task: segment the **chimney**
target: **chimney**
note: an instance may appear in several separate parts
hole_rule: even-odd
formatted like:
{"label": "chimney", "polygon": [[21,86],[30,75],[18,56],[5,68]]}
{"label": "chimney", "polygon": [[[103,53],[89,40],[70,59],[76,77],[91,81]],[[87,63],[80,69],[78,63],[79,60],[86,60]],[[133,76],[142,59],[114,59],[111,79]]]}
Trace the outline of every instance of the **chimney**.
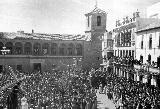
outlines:
{"label": "chimney", "polygon": [[32,33],[33,35],[34,31],[32,28]]}

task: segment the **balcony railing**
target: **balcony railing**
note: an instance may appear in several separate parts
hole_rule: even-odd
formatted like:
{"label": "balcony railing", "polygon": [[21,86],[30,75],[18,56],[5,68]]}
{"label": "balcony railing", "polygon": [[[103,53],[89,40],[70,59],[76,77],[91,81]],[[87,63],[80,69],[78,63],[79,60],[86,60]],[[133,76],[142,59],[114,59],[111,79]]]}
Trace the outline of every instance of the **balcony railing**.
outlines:
{"label": "balcony railing", "polygon": [[[152,66],[140,65],[134,65],[134,68],[139,70],[144,69],[144,70],[147,69],[149,71],[147,72],[156,73],[160,73],[160,68],[157,68]],[[146,67],[147,67],[147,68],[146,69]]]}

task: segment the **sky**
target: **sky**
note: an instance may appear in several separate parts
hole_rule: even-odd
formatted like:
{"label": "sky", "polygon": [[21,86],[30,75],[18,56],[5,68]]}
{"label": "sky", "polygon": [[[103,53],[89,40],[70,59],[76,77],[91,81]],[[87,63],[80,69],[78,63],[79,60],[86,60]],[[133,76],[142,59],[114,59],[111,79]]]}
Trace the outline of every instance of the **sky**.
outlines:
{"label": "sky", "polygon": [[[33,28],[36,33],[42,33],[63,34],[84,34],[85,28],[85,21],[86,19],[84,14],[89,12],[93,10],[95,7],[96,0],[0,0],[0,32],[15,32],[21,30],[30,33]],[[155,3],[160,2],[160,0],[97,0],[98,8],[99,8],[107,12],[107,30],[114,28],[116,19],[123,19],[121,18],[127,15],[130,15],[138,9],[141,13],[139,13],[143,16],[145,16],[145,8]]]}

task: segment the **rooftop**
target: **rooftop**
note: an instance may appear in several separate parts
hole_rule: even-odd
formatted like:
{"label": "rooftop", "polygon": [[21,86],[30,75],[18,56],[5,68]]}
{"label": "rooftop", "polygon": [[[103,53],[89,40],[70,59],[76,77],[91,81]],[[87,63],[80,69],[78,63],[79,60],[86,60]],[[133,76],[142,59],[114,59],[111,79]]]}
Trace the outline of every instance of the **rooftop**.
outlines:
{"label": "rooftop", "polygon": [[91,15],[97,13],[102,14],[100,13],[105,14],[106,14],[106,12],[97,7],[95,7],[92,11],[84,15],[88,16],[86,15]]}
{"label": "rooftop", "polygon": [[151,22],[148,24],[147,24],[143,27],[138,29],[137,32],[145,31],[148,30],[158,28],[160,28],[160,19],[155,19],[155,20]]}
{"label": "rooftop", "polygon": [[81,34],[76,35],[64,34],[53,34],[37,33],[29,33],[21,32],[17,31],[19,32],[0,32],[0,39],[39,39],[43,40],[41,39],[46,40],[86,40],[86,36],[84,35],[79,35]]}

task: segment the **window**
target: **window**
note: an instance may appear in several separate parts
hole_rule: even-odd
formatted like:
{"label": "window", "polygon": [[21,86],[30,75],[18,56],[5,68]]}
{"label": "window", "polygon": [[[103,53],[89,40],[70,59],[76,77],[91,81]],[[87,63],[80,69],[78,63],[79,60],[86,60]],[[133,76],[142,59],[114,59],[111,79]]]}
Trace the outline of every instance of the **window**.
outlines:
{"label": "window", "polygon": [[52,43],[51,48],[51,54],[53,55],[57,55],[58,53],[58,45],[56,43]]}
{"label": "window", "polygon": [[158,57],[157,58],[157,67],[159,67],[160,69],[160,56]]}
{"label": "window", "polygon": [[88,15],[88,28],[90,24],[90,20]]}
{"label": "window", "polygon": [[149,40],[149,49],[152,49],[152,35],[150,35]]}
{"label": "window", "polygon": [[159,35],[159,46],[158,46],[160,50],[160,33]]}
{"label": "window", "polygon": [[140,60],[143,64],[143,57],[144,56],[140,55]]}
{"label": "window", "polygon": [[120,57],[122,57],[122,50],[120,50]]}
{"label": "window", "polygon": [[74,46],[71,42],[71,44],[69,44],[68,49],[68,55],[74,55]]}
{"label": "window", "polygon": [[32,54],[32,44],[30,42],[26,42],[24,46],[24,53],[27,55]]}
{"label": "window", "polygon": [[128,58],[128,50],[126,50],[126,55]]}
{"label": "window", "polygon": [[22,65],[17,65],[17,69],[16,67],[17,71],[22,72]]}
{"label": "window", "polygon": [[35,43],[33,48],[34,48],[33,52],[34,50],[34,55],[40,55],[41,53],[41,45],[39,43]]}
{"label": "window", "polygon": [[97,16],[97,26],[101,26],[101,16]]}
{"label": "window", "polygon": [[148,57],[148,61],[151,65],[151,55],[149,53]]}
{"label": "window", "polygon": [[125,50],[123,50],[123,57],[125,57]]}
{"label": "window", "polygon": [[104,55],[104,60],[106,60],[106,55]]}
{"label": "window", "polygon": [[5,45],[7,50],[8,49],[11,51],[7,54],[13,54],[13,43],[11,42],[7,42]]}
{"label": "window", "polygon": [[65,49],[66,45],[65,44],[61,44],[61,45],[59,49],[59,54],[61,55],[65,55]]}
{"label": "window", "polygon": [[44,43],[42,47],[43,53],[43,55],[49,54],[49,44],[48,43]]}
{"label": "window", "polygon": [[108,47],[111,48],[112,46],[112,42],[110,41],[108,41]]}
{"label": "window", "polygon": [[0,73],[2,73],[3,69],[3,65],[0,65]]}
{"label": "window", "polygon": [[134,59],[134,50],[132,50],[132,56]]}
{"label": "window", "polygon": [[141,45],[141,49],[143,49],[143,40],[144,36],[142,35]]}
{"label": "window", "polygon": [[131,56],[131,50],[129,50],[129,56]]}
{"label": "window", "polygon": [[81,44],[77,44],[76,47],[76,51],[78,56],[81,55],[82,55],[82,45]]}
{"label": "window", "polygon": [[15,54],[18,54],[16,55],[21,54],[22,54],[23,50],[22,51],[23,46],[22,48],[22,43],[18,42],[16,43],[15,44]]}
{"label": "window", "polygon": [[[1,41],[0,43],[0,49],[1,51],[3,49],[4,45]],[[0,55],[2,55],[2,52],[0,51]]]}

